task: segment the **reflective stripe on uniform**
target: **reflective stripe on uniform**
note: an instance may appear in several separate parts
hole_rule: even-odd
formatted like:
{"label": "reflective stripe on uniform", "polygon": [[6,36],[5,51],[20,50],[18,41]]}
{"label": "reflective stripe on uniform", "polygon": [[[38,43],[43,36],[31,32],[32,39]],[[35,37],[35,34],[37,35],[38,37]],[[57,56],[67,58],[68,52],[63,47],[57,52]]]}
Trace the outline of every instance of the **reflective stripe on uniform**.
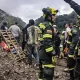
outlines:
{"label": "reflective stripe on uniform", "polygon": [[73,55],[69,55],[67,56],[73,58],[75,56]]}
{"label": "reflective stripe on uniform", "polygon": [[69,70],[74,70],[74,68],[70,68]]}
{"label": "reflective stripe on uniform", "polygon": [[43,38],[38,37],[39,42],[40,41],[43,41]]}
{"label": "reflective stripe on uniform", "polygon": [[78,30],[73,30],[73,33],[76,33],[77,31]]}
{"label": "reflective stripe on uniform", "polygon": [[45,16],[47,15],[43,14],[43,18],[45,18]]}
{"label": "reflective stripe on uniform", "polygon": [[56,64],[57,60],[56,56],[52,56],[52,63],[55,64]]}
{"label": "reflective stripe on uniform", "polygon": [[42,36],[41,38],[42,32],[39,28],[38,33],[38,39],[39,41],[43,41],[43,40]]}
{"label": "reflective stripe on uniform", "polygon": [[50,48],[45,49],[47,53],[48,52],[53,51],[53,47],[48,47]]}
{"label": "reflective stripe on uniform", "polygon": [[51,25],[52,27],[52,25],[49,21],[49,25]]}
{"label": "reflective stripe on uniform", "polygon": [[42,33],[42,32],[39,28],[38,33]]}
{"label": "reflective stripe on uniform", "polygon": [[63,47],[60,47],[60,52],[64,51],[63,50]]}
{"label": "reflective stripe on uniform", "polygon": [[40,28],[45,29],[46,28],[44,24],[41,23],[39,24]]}
{"label": "reflective stripe on uniform", "polygon": [[77,45],[75,48],[76,49],[78,49]]}
{"label": "reflective stripe on uniform", "polygon": [[43,79],[38,79],[41,80]]}
{"label": "reflective stripe on uniform", "polygon": [[69,44],[71,44],[71,42],[69,41],[66,42]]}
{"label": "reflective stripe on uniform", "polygon": [[72,36],[72,33],[70,31],[69,35]]}
{"label": "reflective stripe on uniform", "polygon": [[52,35],[50,34],[45,34],[44,33],[43,38],[52,38]]}
{"label": "reflective stripe on uniform", "polygon": [[54,68],[55,66],[52,64],[48,64],[46,65],[42,65],[42,68],[46,67],[50,68]]}

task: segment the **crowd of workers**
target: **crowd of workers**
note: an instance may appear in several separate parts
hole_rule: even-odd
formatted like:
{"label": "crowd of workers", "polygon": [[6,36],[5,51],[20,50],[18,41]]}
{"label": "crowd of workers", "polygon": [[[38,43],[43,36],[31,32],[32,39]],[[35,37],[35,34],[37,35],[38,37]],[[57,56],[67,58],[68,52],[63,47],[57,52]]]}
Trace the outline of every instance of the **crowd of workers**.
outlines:
{"label": "crowd of workers", "polygon": [[[39,66],[39,70],[40,68],[39,75],[39,80],[53,80],[54,74],[54,69],[56,65],[56,57],[62,58],[60,57],[62,56],[60,56],[63,51],[65,57],[66,56],[67,58],[67,65],[70,75],[70,80],[80,80],[80,51],[79,53],[80,45],[80,6],[78,4],[71,0],[63,0],[68,3],[69,3],[72,8],[76,11],[78,15],[77,20],[78,20],[76,25],[73,24],[75,23],[66,23],[65,26],[65,31],[61,31],[63,32],[61,33],[58,31],[57,31],[55,23],[56,17],[56,15],[58,12],[59,11],[52,8],[44,8],[42,9],[44,21],[38,24],[40,25],[36,26],[35,25],[35,21],[32,19],[29,20],[29,22],[22,30],[23,35],[22,48],[23,52],[25,49],[26,44],[27,46],[27,52],[26,56],[28,56],[28,59],[29,65],[32,65],[32,61],[34,56],[36,61],[36,66],[40,65]],[[8,29],[7,27],[7,23],[5,21],[1,27],[1,30],[7,30],[11,31],[13,35],[19,43],[19,39],[21,35],[21,31],[19,27],[16,25],[18,24],[17,22]],[[60,37],[64,36],[63,37],[63,38]],[[60,49],[63,48],[63,50]]]}
{"label": "crowd of workers", "polygon": [[21,36],[21,31],[19,27],[18,28],[18,23],[16,21],[13,25],[12,24],[8,30],[8,22],[6,21],[4,21],[1,27],[1,30],[7,30],[11,31],[16,40],[19,42],[20,34]]}
{"label": "crowd of workers", "polygon": [[[43,11],[44,22],[39,24],[39,30],[40,28],[39,35],[40,46],[39,53],[39,61],[40,73],[40,77],[39,75],[40,80],[53,80],[54,74],[54,70],[56,62],[56,57],[57,53],[59,57],[60,54],[60,50],[59,45],[60,47],[60,42],[61,42],[59,33],[58,31],[55,35],[55,31],[56,31],[54,27],[54,31],[52,26],[54,25],[56,17],[56,15],[58,11],[59,10],[56,10],[52,8],[43,8],[42,12]],[[67,65],[70,75],[70,80],[80,80],[80,51],[79,53],[80,49],[79,51],[80,47],[80,6],[78,4],[71,0],[63,0],[66,2],[70,4],[70,5],[78,14],[77,20],[78,20],[76,25],[72,25],[73,23],[70,24],[66,23],[65,26],[66,29],[64,33],[63,32],[64,37],[63,44],[63,52],[65,52],[65,56],[67,56]]]}

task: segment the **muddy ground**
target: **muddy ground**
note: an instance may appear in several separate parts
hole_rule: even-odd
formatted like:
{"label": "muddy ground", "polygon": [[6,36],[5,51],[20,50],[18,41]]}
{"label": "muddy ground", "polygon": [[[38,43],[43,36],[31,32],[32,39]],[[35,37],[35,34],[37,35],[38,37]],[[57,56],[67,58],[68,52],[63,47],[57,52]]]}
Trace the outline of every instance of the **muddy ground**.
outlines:
{"label": "muddy ground", "polygon": [[58,77],[53,80],[68,80],[69,78],[69,73],[64,71],[65,68],[67,68],[67,62],[66,64],[67,60],[65,59],[59,59],[58,57],[57,61],[57,65],[55,69],[55,74],[56,72],[55,76],[57,73]]}
{"label": "muddy ground", "polygon": [[[38,73],[40,71],[36,68],[37,67],[33,65],[36,63],[32,63],[34,64],[30,67],[29,68],[28,63],[25,63],[25,60],[17,62],[16,60],[12,59],[11,58],[9,54],[9,53],[4,52],[0,52],[0,80],[38,80]],[[57,61],[57,65],[55,69],[55,75],[59,75],[57,77],[56,76],[54,80],[68,80],[69,76],[70,75],[66,72],[64,72],[64,70],[66,67],[66,59],[58,59]]]}

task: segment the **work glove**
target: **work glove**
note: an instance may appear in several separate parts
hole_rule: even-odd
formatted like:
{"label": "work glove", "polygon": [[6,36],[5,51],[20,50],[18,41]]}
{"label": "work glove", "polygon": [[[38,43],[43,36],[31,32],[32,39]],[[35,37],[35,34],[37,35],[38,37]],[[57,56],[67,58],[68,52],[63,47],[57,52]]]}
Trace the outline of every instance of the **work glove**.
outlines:
{"label": "work glove", "polygon": [[69,3],[73,0],[63,0],[67,3]]}
{"label": "work glove", "polygon": [[56,65],[57,60],[56,56],[52,56],[52,63],[55,67]]}

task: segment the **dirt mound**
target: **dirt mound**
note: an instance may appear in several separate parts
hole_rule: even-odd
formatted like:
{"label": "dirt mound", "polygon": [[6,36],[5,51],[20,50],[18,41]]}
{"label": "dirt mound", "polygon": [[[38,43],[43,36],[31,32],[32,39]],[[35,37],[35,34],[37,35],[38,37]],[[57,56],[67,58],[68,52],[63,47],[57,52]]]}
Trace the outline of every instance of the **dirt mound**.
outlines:
{"label": "dirt mound", "polygon": [[67,68],[67,60],[65,59],[59,59],[58,57],[57,61],[57,65],[55,69],[55,75],[58,75],[56,79],[55,77],[55,80],[68,80],[69,78],[69,73],[64,71],[65,68]]}
{"label": "dirt mound", "polygon": [[1,52],[0,55],[0,80],[36,80],[37,78],[36,72],[37,73],[35,68],[33,67],[34,68],[29,68],[27,64],[28,63],[26,63],[23,61],[21,61],[19,62],[13,59],[12,60],[9,54],[10,53],[2,52]]}
{"label": "dirt mound", "polygon": [[[19,61],[19,62],[15,60],[12,58],[11,57],[10,53],[2,52],[0,52],[0,80],[38,80],[38,74],[39,70],[33,65],[36,63],[32,63],[34,64],[30,67],[29,68],[28,63],[25,63],[25,60]],[[57,65],[55,69],[55,75],[59,75],[53,79],[56,80],[68,80],[69,76],[69,73],[65,72],[64,71],[65,67],[66,69],[67,64],[66,63],[66,59],[58,59],[57,61]],[[27,60],[26,58],[26,62],[29,62]]]}

